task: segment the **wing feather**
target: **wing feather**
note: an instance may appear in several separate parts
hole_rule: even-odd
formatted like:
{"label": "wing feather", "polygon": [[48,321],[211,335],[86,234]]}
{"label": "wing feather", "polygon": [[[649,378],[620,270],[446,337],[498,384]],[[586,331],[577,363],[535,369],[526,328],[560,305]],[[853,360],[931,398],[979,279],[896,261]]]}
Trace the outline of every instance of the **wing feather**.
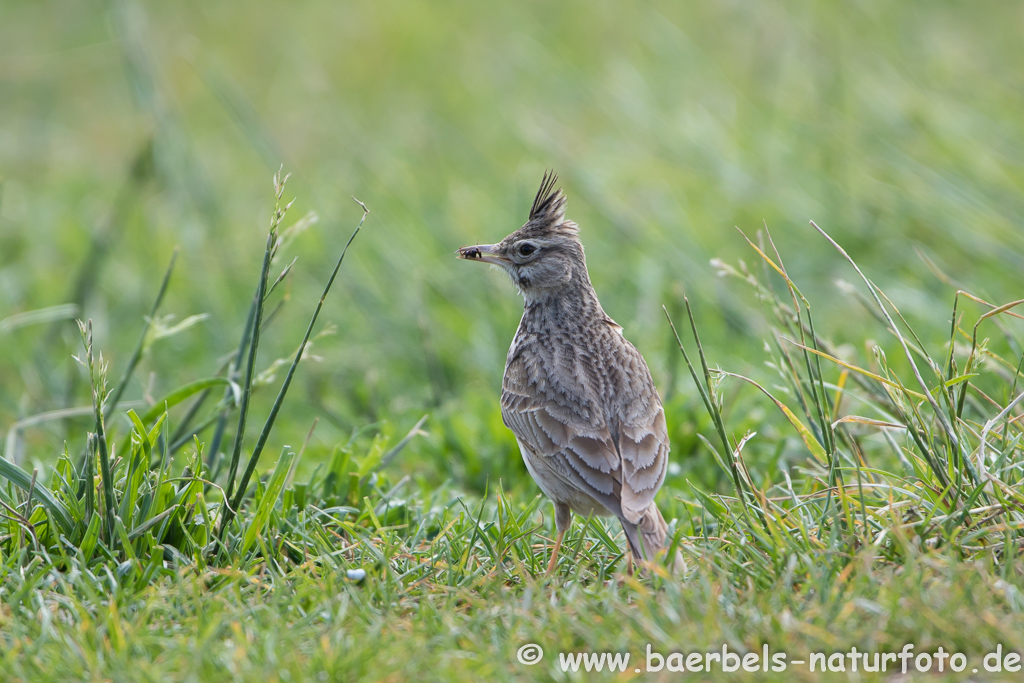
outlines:
{"label": "wing feather", "polygon": [[[569,386],[535,376],[544,371],[534,367],[521,355],[510,359],[506,368],[501,405],[503,420],[521,443],[537,456],[554,458],[566,465],[553,470],[576,473],[579,477],[566,479],[562,483],[588,494],[608,506],[613,514],[619,515],[616,493],[620,486],[620,460],[612,438],[598,411],[588,408],[592,402],[582,395],[581,384],[575,381]],[[564,375],[575,378],[574,374]]]}
{"label": "wing feather", "polygon": [[619,449],[622,459],[622,488],[621,501],[623,514],[629,522],[638,523],[652,503],[665,478],[669,456],[669,442],[663,408],[646,365],[639,351],[623,338],[619,356],[624,359],[624,382],[626,400],[619,402]]}
{"label": "wing feather", "polygon": [[563,484],[592,496],[616,515],[636,525],[643,518],[663,482],[668,464],[669,444],[663,408],[642,355],[611,326],[603,337],[604,353],[585,354],[570,347],[524,343],[514,345],[507,362],[501,402],[503,421],[534,456],[554,458],[564,465],[550,469],[562,473]]}

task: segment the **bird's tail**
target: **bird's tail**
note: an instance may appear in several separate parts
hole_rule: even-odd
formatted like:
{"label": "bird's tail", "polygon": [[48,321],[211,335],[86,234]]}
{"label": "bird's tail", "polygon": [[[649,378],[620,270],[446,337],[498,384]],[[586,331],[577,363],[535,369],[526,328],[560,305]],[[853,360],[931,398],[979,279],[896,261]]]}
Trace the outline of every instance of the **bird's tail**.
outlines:
{"label": "bird's tail", "polygon": [[[620,520],[626,535],[628,544],[633,557],[638,561],[643,560],[649,562],[657,561],[664,555],[671,540],[668,536],[668,526],[656,504],[652,502],[637,523],[632,523],[624,519]],[[685,571],[685,560],[677,547],[673,556],[666,564],[673,573],[679,575]]]}

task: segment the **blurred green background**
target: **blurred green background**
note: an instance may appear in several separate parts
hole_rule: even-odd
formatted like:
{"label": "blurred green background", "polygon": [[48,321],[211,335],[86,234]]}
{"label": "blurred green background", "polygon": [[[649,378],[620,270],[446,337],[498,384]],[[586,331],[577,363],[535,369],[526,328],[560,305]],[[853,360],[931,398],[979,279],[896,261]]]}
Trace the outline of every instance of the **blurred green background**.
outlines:
{"label": "blurred green background", "polygon": [[[257,277],[273,200],[270,178],[281,163],[293,174],[285,195],[298,197],[288,223],[314,211],[320,219],[286,248],[282,263],[299,259],[284,290],[285,305],[264,334],[259,369],[294,351],[334,258],[361,214],[353,195],[372,209],[321,318],[338,332],[315,342],[317,360],[303,365],[271,444],[300,444],[315,418],[321,419],[305,462],[310,467],[367,424],[399,437],[425,412],[430,436],[413,442],[396,466],[430,480],[452,477],[467,488],[526,476],[512,438],[502,425],[497,403],[505,354],[522,304],[503,274],[452,257],[461,244],[496,241],[522,224],[544,169],[556,169],[587,248],[592,279],[605,307],[645,355],[669,407],[677,484],[686,476],[717,477],[693,434],[707,425],[689,379],[680,373],[661,305],[679,314],[682,291],[692,302],[713,364],[764,377],[761,310],[748,289],[718,277],[710,259],[757,261],[735,226],[752,235],[767,223],[793,277],[813,302],[819,332],[841,344],[886,334],[835,282],[854,275],[807,223],[812,218],[839,240],[933,343],[948,338],[949,310],[957,286],[999,303],[1019,298],[1024,252],[1024,73],[1023,4],[930,2],[518,2],[44,2],[7,0],[0,9],[0,319],[80,299],[116,381],[131,351],[175,245],[182,250],[162,314],[209,317],[149,348],[126,398],[151,401],[189,380],[212,375],[237,343]],[[72,356],[80,346],[73,325],[0,326],[0,429],[31,415],[89,401]],[[12,458],[47,461],[67,436],[80,440],[87,422],[61,421],[26,429]],[[774,418],[741,397],[730,403],[734,428],[769,429]],[[260,389],[251,420],[261,423],[277,388]]]}

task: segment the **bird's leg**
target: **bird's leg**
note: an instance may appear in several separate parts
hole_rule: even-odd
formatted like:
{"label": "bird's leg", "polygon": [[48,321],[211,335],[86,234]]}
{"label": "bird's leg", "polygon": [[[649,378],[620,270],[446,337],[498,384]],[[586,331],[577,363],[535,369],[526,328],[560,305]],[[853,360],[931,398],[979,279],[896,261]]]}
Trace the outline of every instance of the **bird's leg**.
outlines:
{"label": "bird's leg", "polygon": [[565,504],[554,502],[556,517],[556,525],[557,535],[555,544],[547,567],[546,576],[550,576],[555,570],[557,563],[557,558],[566,532],[571,524],[571,518],[572,514],[569,506]]}
{"label": "bird's leg", "polygon": [[559,531],[557,535],[556,541],[550,557],[546,572],[546,576],[550,576],[554,572],[557,563],[557,559],[565,533],[565,531]]}

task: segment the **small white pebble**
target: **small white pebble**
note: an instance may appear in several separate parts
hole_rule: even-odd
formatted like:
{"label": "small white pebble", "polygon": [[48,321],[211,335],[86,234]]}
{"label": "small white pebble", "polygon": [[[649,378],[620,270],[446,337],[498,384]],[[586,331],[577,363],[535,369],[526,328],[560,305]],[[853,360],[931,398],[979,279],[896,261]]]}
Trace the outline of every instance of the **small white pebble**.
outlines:
{"label": "small white pebble", "polygon": [[346,571],[346,575],[348,579],[354,581],[358,582],[364,580],[366,576],[366,571],[361,568],[356,569],[351,569]]}

